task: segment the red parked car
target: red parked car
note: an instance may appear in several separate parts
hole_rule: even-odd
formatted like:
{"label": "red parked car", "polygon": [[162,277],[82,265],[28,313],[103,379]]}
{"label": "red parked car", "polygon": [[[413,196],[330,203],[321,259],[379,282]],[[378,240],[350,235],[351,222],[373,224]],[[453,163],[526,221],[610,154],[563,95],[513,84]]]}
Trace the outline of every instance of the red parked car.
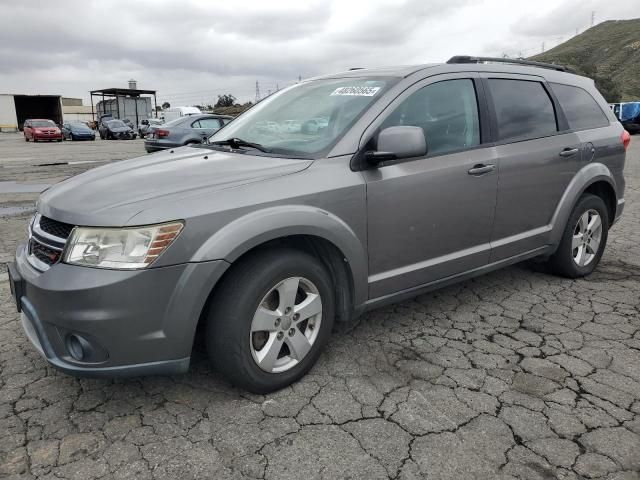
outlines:
{"label": "red parked car", "polygon": [[35,142],[42,140],[50,140],[62,141],[63,137],[61,130],[58,127],[52,120],[46,119],[29,119],[24,122],[23,127],[25,141],[33,140]]}

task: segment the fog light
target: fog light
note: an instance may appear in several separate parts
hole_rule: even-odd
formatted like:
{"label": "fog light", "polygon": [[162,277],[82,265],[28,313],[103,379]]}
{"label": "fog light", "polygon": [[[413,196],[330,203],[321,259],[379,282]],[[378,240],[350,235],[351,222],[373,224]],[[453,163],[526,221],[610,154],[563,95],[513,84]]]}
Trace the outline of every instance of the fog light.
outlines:
{"label": "fog light", "polygon": [[80,337],[74,334],[69,334],[66,339],[66,345],[67,349],[70,354],[74,359],[80,361],[84,359],[85,353],[84,345],[86,341]]}

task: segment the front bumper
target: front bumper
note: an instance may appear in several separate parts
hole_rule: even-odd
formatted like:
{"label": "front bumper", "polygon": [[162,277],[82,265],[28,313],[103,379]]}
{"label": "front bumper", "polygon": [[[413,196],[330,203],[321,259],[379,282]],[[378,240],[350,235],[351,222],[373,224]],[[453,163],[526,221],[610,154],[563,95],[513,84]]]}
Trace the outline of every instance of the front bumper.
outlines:
{"label": "front bumper", "polygon": [[[13,288],[19,297],[18,304],[22,311],[22,322],[26,335],[51,365],[73,375],[109,377],[183,373],[188,369],[195,330],[210,291],[229,265],[223,261],[190,263],[132,271],[98,269],[57,263],[44,273],[36,270],[26,261],[25,244],[20,244],[16,253],[16,262],[10,268],[10,277],[18,277]],[[82,347],[79,356],[78,345]]]}
{"label": "front bumper", "polygon": [[71,133],[70,136],[71,137],[76,140],[95,140],[95,134],[87,134],[85,133],[81,134],[75,133]]}
{"label": "front bumper", "polygon": [[38,141],[51,140],[62,140],[64,136],[60,133],[61,134],[47,134],[49,135],[43,134],[35,134],[33,135],[33,139]]}

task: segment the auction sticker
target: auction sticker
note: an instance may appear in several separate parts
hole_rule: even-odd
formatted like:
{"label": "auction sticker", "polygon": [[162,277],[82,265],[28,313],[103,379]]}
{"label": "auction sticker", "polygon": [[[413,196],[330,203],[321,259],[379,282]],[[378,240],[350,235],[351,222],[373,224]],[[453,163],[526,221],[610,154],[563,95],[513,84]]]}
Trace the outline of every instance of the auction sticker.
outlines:
{"label": "auction sticker", "polygon": [[329,96],[366,96],[370,97],[375,95],[380,89],[380,87],[356,86],[351,86],[347,87],[340,87],[334,90]]}

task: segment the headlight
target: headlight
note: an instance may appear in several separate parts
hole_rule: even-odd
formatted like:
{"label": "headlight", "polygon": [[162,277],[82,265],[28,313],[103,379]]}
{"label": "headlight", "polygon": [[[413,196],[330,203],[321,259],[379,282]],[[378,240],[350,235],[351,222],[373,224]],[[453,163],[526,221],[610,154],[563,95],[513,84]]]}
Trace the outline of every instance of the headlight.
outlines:
{"label": "headlight", "polygon": [[139,269],[144,268],[151,264],[164,252],[180,233],[183,227],[182,221],[164,224],[129,228],[102,228],[78,227],[74,229],[64,254],[64,262],[72,264],[101,268],[120,269]]}

